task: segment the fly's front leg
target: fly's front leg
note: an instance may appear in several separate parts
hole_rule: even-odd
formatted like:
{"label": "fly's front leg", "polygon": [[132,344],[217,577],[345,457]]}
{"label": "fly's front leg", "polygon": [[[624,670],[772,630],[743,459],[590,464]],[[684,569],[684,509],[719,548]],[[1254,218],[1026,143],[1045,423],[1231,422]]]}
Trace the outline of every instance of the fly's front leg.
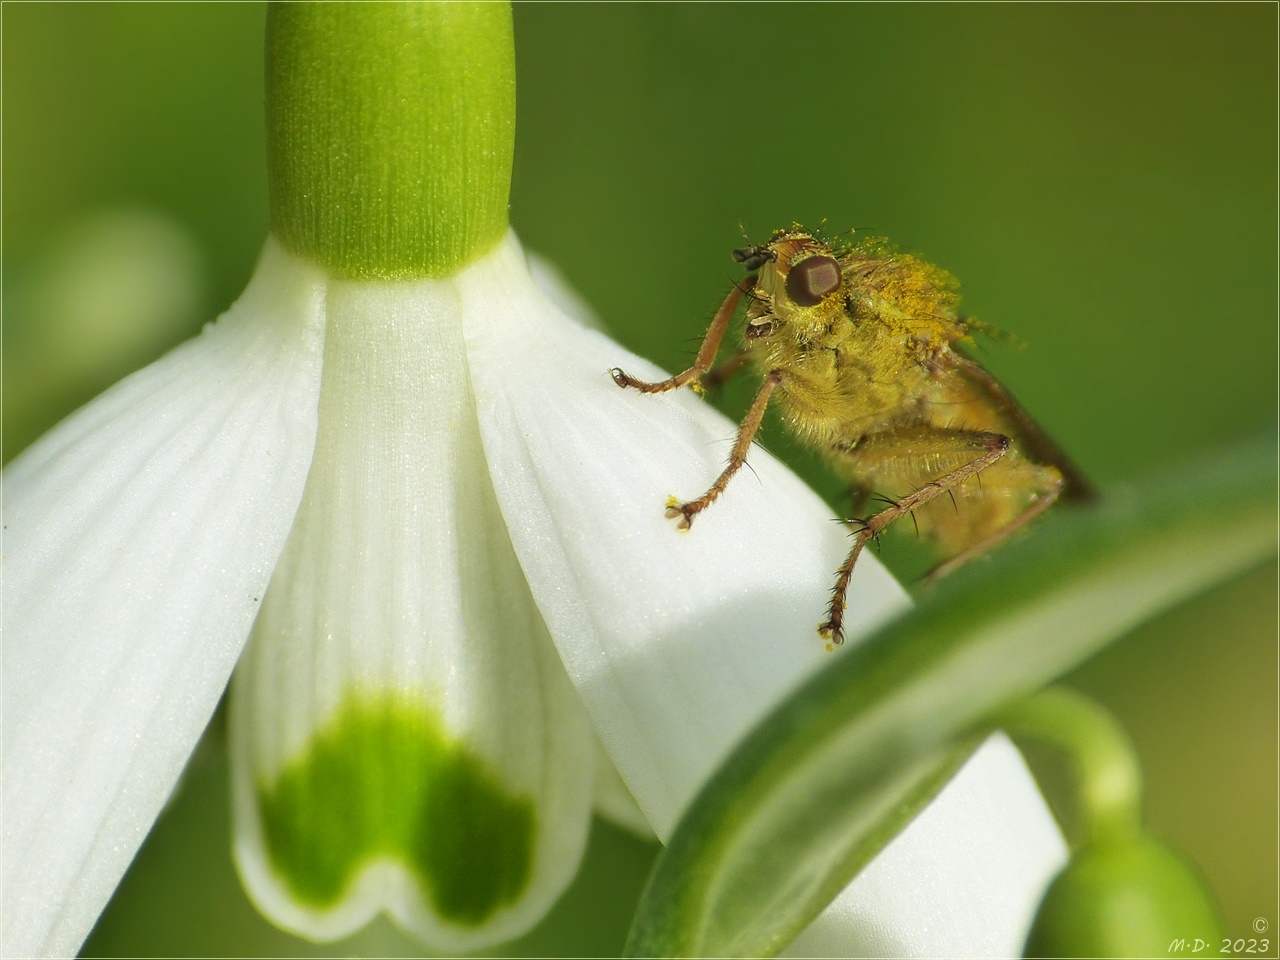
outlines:
{"label": "fly's front leg", "polygon": [[730,321],[743,295],[754,287],[756,280],[755,276],[748,276],[734,286],[715,315],[692,366],[684,371],[663,381],[649,382],[639,380],[627,374],[619,368],[614,368],[609,372],[619,387],[636,389],[645,393],[659,393],[674,390],[696,381],[710,370]]}
{"label": "fly's front leg", "polygon": [[[923,485],[907,496],[864,521],[852,521],[860,524],[854,535],[854,543],[845,561],[838,570],[826,621],[819,625],[819,635],[837,645],[843,642],[843,620],[846,607],[846,594],[858,557],[868,541],[876,537],[896,520],[959,485],[1004,456],[1011,444],[1008,437],[996,433],[957,431],[948,437],[935,437],[935,444],[947,443],[962,449],[974,449],[975,456],[957,468]],[[891,459],[902,455],[894,447],[894,437],[890,436],[857,449],[857,454],[863,457],[874,456]]]}
{"label": "fly's front leg", "polygon": [[730,479],[746,461],[750,447],[761,424],[770,395],[782,381],[782,374],[775,369],[767,376],[739,428],[728,464],[709,489],[700,497],[692,501],[681,503],[674,496],[668,501],[666,516],[671,519],[680,518],[677,527],[681,530],[688,530],[694,516],[712,504],[723,491]]}

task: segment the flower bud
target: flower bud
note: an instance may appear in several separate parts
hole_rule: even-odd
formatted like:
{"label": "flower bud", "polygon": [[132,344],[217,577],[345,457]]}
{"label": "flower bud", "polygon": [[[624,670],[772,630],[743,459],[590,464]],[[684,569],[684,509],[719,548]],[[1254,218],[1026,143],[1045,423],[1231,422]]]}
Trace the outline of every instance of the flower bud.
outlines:
{"label": "flower bud", "polygon": [[1221,937],[1221,924],[1209,893],[1196,871],[1169,847],[1147,835],[1091,843],[1080,849],[1051,884],[1039,908],[1023,954],[1027,957],[1140,957],[1189,955],[1215,951]]}

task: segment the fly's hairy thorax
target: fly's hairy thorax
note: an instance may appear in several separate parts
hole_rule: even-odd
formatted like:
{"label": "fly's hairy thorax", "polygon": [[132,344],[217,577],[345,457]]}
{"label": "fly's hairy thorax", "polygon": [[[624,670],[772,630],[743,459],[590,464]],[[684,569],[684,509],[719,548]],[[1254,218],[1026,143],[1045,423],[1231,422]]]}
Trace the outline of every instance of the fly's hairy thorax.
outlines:
{"label": "fly's hairy thorax", "polygon": [[963,323],[955,318],[955,281],[943,271],[911,256],[854,250],[841,257],[842,291],[813,306],[798,305],[787,295],[787,254],[762,269],[748,313],[745,346],[756,368],[763,373],[778,371],[781,375],[778,393],[784,418],[800,438],[821,451],[853,444],[861,437],[919,417],[932,383],[936,357],[966,333]]}
{"label": "fly's hairy thorax", "polygon": [[863,434],[875,432],[900,419],[927,384],[928,375],[924,367],[904,360],[874,327],[859,329],[843,318],[824,331],[802,339],[780,335],[749,346],[755,366],[764,373],[777,369],[783,373],[778,392],[782,415],[800,438],[819,449],[856,441]]}

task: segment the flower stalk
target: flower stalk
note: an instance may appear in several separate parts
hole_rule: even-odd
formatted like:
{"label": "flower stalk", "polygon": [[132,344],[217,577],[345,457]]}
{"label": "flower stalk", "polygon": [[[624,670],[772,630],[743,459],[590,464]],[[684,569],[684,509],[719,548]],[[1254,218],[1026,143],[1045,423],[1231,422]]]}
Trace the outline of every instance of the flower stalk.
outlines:
{"label": "flower stalk", "polygon": [[1076,846],[1127,839],[1141,830],[1142,776],[1130,737],[1114,717],[1090,698],[1064,687],[1051,687],[1006,708],[999,715],[995,724],[1016,738],[1024,738],[1053,748],[1063,755],[1073,771],[1081,828]]}
{"label": "flower stalk", "polygon": [[1081,825],[1068,862],[1049,887],[1039,907],[1024,950],[1025,956],[1128,957],[1187,954],[1186,942],[1217,944],[1223,927],[1210,892],[1197,871],[1174,850],[1144,830],[1141,813],[1142,779],[1134,747],[1117,719],[1090,698],[1064,687],[1051,687],[1002,710],[996,719],[1011,735],[1051,747],[1063,756],[1072,771]]}

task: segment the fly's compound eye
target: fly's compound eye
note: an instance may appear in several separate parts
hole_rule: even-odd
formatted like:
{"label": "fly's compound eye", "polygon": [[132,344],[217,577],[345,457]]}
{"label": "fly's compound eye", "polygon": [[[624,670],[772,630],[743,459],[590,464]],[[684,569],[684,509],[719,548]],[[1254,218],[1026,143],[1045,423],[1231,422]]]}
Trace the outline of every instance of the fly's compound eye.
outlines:
{"label": "fly's compound eye", "polygon": [[840,289],[842,284],[842,273],[839,263],[834,258],[818,255],[806,259],[792,266],[789,271],[785,283],[785,290],[792,302],[800,306],[815,306],[826,297]]}
{"label": "fly's compound eye", "polygon": [[766,245],[736,249],[732,253],[733,259],[737,262],[742,263],[748,272],[753,272],[758,270],[767,262],[776,258],[773,253]]}

